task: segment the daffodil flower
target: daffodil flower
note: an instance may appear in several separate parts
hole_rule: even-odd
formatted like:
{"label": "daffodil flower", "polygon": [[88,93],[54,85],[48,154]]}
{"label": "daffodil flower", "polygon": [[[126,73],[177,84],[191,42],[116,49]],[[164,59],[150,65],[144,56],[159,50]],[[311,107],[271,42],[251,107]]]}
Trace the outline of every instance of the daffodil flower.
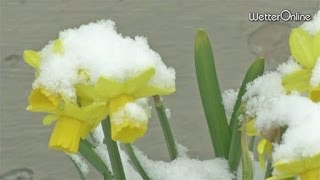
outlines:
{"label": "daffodil flower", "polygon": [[310,84],[310,80],[315,66],[320,59],[320,32],[314,35],[310,34],[301,28],[296,28],[292,30],[289,39],[289,44],[292,56],[297,63],[301,65],[302,69],[299,70],[285,76],[284,75],[282,83],[284,88],[290,91],[309,92],[309,98],[315,102],[320,102],[320,85],[314,86]]}
{"label": "daffodil flower", "polygon": [[256,119],[253,119],[249,121],[246,126],[246,134],[249,136],[258,136],[262,138],[258,141],[257,151],[259,155],[259,159],[260,167],[263,169],[265,169],[265,156],[270,157],[272,152],[272,143],[265,138],[263,138],[259,132],[257,130],[255,126]]}
{"label": "daffodil flower", "polygon": [[55,116],[57,121],[56,123],[49,142],[49,147],[55,149],[62,150],[69,153],[77,153],[80,139],[81,138],[85,139],[92,130],[95,129],[98,124],[104,119],[107,114],[105,103],[101,102],[91,104],[87,106],[79,107],[79,106],[65,100],[64,107],[60,110],[58,110],[56,114],[45,117],[43,121],[43,125],[50,125],[55,118],[53,117]]}
{"label": "daffodil flower", "polygon": [[[134,101],[139,98],[152,96],[155,95],[165,95],[173,93],[176,89],[174,87],[166,88],[160,87],[156,87],[149,84],[150,80],[155,73],[155,70],[152,68],[147,68],[142,72],[134,77],[128,79],[122,82],[110,78],[104,77],[100,77],[95,86],[79,85],[77,87],[77,93],[83,103],[90,103],[95,100],[102,101],[106,102],[109,116],[110,116],[111,126],[111,132],[113,140],[125,143],[133,142],[138,138],[143,136],[147,129],[147,125],[148,113],[140,107],[135,105]],[[130,103],[136,107],[136,111],[141,112],[138,118],[129,113],[125,107]],[[120,119],[118,114],[122,114]]]}
{"label": "daffodil flower", "polygon": [[296,160],[287,162],[278,161],[273,164],[274,172],[275,172],[273,177],[268,178],[267,180],[276,180],[285,179],[297,176],[301,176],[300,177],[301,180],[316,180],[320,179],[320,154],[317,154],[310,157]]}

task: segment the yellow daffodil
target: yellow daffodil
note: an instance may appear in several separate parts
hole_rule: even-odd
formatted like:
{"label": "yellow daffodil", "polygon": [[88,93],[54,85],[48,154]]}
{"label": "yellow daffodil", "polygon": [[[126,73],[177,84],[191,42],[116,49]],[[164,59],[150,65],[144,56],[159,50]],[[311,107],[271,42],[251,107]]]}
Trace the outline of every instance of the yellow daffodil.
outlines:
{"label": "yellow daffodil", "polygon": [[47,90],[43,88],[37,88],[32,90],[29,96],[29,105],[27,108],[27,110],[37,112],[52,112],[56,111],[61,101],[61,97],[58,95]]}
{"label": "yellow daffodil", "polygon": [[[166,95],[175,92],[175,87],[160,87],[153,85],[150,81],[155,74],[155,69],[147,67],[135,76],[130,77],[124,80],[118,80],[114,78],[106,77],[101,77],[93,84],[89,73],[85,67],[79,67],[77,74],[78,76],[78,83],[74,86],[76,99],[71,101],[65,95],[52,92],[44,86],[33,89],[29,97],[29,105],[27,109],[31,111],[50,113],[43,120],[43,125],[49,125],[55,121],[55,125],[49,143],[50,148],[62,150],[69,153],[76,153],[78,149],[80,138],[86,138],[89,132],[93,130],[107,115],[110,117],[112,139],[116,141],[127,143],[132,142],[138,138],[143,136],[147,130],[147,121],[149,117],[148,112],[134,101],[140,98],[156,95]],[[24,52],[24,58],[27,63],[37,71],[36,77],[40,75],[41,55],[39,52],[28,50]],[[59,38],[51,44],[51,53],[63,56],[65,52],[63,43]],[[130,110],[131,107],[134,111]]]}
{"label": "yellow daffodil", "polygon": [[258,143],[257,150],[257,151],[259,155],[260,168],[265,169],[265,156],[267,156],[267,158],[270,158],[272,151],[272,143],[266,139],[262,137],[260,133],[257,130],[255,126],[256,119],[251,119],[246,125],[246,134],[249,136],[254,136],[261,137],[261,138]]}
{"label": "yellow daffodil", "polygon": [[109,116],[110,116],[111,126],[112,140],[119,141],[125,143],[133,142],[138,138],[144,135],[147,129],[147,121],[141,121],[141,119],[137,119],[128,115],[123,116],[123,120],[119,123],[114,119],[114,115],[118,112],[124,108],[127,103],[131,103],[140,98],[145,97],[156,95],[165,95],[173,93],[176,90],[173,88],[165,88],[153,86],[149,84],[150,80],[155,73],[155,70],[152,68],[148,68],[142,72],[134,77],[128,79],[122,82],[117,81],[113,79],[104,77],[99,78],[95,86],[79,85],[77,87],[77,94],[80,95],[80,101],[85,104],[90,103],[95,100],[102,101],[106,102]]}
{"label": "yellow daffodil", "polygon": [[106,107],[105,103],[101,102],[97,103],[93,103],[87,106],[80,107],[69,102],[65,101],[64,107],[60,110],[53,116],[49,115],[43,119],[43,125],[49,125],[55,118],[53,117],[56,116],[56,123],[49,142],[49,146],[50,148],[62,150],[69,153],[77,153],[80,139],[80,137],[85,139],[89,133],[91,131],[104,119],[107,114]]}
{"label": "yellow daffodil", "polygon": [[320,32],[314,35],[310,34],[301,28],[296,28],[292,30],[289,39],[289,44],[291,53],[295,61],[301,65],[302,69],[294,72],[290,74],[283,77],[282,83],[285,89],[289,91],[293,90],[301,92],[309,92],[309,98],[315,102],[320,102],[320,85],[315,87],[311,86],[310,81],[312,73],[317,61],[320,57]]}
{"label": "yellow daffodil", "polygon": [[268,178],[267,180],[276,180],[285,179],[297,176],[301,176],[300,177],[301,180],[319,180],[320,178],[320,154],[316,154],[316,155],[309,157],[296,160],[288,162],[280,162],[282,161],[275,162],[273,166],[276,173],[273,177]]}

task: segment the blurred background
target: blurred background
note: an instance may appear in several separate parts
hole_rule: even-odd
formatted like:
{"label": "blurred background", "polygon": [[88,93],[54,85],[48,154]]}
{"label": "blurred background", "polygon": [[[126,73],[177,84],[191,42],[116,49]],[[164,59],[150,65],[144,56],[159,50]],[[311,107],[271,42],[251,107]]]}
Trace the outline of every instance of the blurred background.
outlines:
{"label": "blurred background", "polygon": [[[290,1],[268,0],[244,0],[240,1],[204,0],[200,1],[184,0],[175,1],[169,0],[156,1],[144,0],[20,0],[0,0],[0,14],[1,20],[0,45],[1,49],[0,56],[0,100],[0,180],[7,179],[18,174],[25,179],[31,178],[45,180],[69,180],[78,179],[78,175],[71,161],[62,153],[48,149],[47,146],[52,127],[43,127],[41,123],[43,114],[26,112],[27,100],[34,77],[34,71],[22,61],[22,51],[28,49],[39,50],[51,40],[56,39],[60,30],[74,27],[101,19],[110,19],[116,22],[118,32],[128,36],[142,35],[147,37],[151,48],[160,53],[164,62],[176,69],[177,77],[177,89],[176,93],[165,98],[165,103],[171,110],[172,117],[170,121],[175,138],[180,143],[188,147],[190,156],[202,159],[213,158],[212,150],[197,85],[194,64],[194,38],[197,28],[204,28],[208,33],[214,48],[217,70],[220,81],[221,89],[238,88],[246,70],[257,55],[265,56],[268,70],[274,69],[276,65],[287,60],[289,54],[287,42],[291,27],[299,25],[303,22],[249,22],[248,17],[248,12],[278,13],[285,9],[302,14],[313,14],[319,10],[319,0],[294,0]],[[151,159],[168,161],[169,157],[158,120],[154,112],[147,135],[136,143]],[[87,179],[99,179],[99,175],[92,168]]]}

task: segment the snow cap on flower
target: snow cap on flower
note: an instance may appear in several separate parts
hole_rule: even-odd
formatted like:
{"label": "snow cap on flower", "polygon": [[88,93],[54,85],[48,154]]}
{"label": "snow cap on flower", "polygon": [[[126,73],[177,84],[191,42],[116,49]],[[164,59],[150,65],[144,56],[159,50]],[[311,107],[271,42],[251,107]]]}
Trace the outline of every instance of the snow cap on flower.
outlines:
{"label": "snow cap on flower", "polygon": [[[124,82],[129,79],[138,75],[147,69],[153,69],[154,73],[147,82],[148,86],[156,88],[175,90],[175,73],[174,69],[166,67],[158,53],[149,48],[146,38],[138,36],[133,39],[117,33],[114,22],[107,20],[102,20],[98,22],[80,26],[78,29],[68,29],[60,32],[58,40],[51,42],[39,52],[42,61],[38,63],[38,55],[35,53],[25,53],[33,60],[30,60],[32,66],[39,67],[40,74],[32,86],[35,88],[42,87],[56,93],[63,94],[71,98],[75,98],[75,85],[79,83],[94,84],[102,77],[105,77],[119,83]],[[79,75],[85,73],[87,78]]]}

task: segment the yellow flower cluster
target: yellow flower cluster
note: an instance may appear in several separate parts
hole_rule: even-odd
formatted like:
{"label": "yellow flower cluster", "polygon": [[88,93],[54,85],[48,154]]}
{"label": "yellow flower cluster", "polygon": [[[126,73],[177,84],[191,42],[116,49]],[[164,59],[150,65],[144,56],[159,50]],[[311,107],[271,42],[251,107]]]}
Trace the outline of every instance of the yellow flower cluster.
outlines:
{"label": "yellow flower cluster", "polygon": [[[314,35],[312,35],[306,31],[301,28],[296,28],[292,30],[289,39],[289,44],[291,52],[293,59],[303,68],[299,70],[287,75],[283,77],[282,83],[284,88],[289,92],[291,91],[306,92],[308,93],[310,99],[315,102],[320,102],[320,83],[316,86],[311,86],[310,81],[314,69],[320,58],[320,31]],[[320,179],[320,153],[306,158],[298,159],[290,162],[284,161],[279,161],[273,163],[274,172],[277,174],[273,177],[269,178],[270,180],[277,179],[284,179],[297,176],[300,176],[300,179],[305,180],[316,180]]]}
{"label": "yellow flower cluster", "polygon": [[[165,95],[173,93],[176,89],[172,88],[161,88],[149,85],[149,81],[155,75],[155,69],[150,67],[145,69],[136,76],[120,82],[114,79],[107,77],[100,77],[95,84],[84,83],[76,84],[74,88],[76,92],[76,101],[69,99],[66,95],[57,93],[43,86],[33,88],[29,97],[29,105],[26,110],[37,112],[44,112],[49,113],[43,120],[43,125],[49,125],[53,122],[56,121],[49,143],[50,148],[61,150],[70,153],[76,153],[78,149],[80,138],[86,138],[91,131],[95,129],[98,124],[107,116],[110,116],[112,139],[118,141],[126,143],[131,142],[144,135],[147,129],[147,120],[142,121],[129,115],[124,115],[120,123],[114,120],[114,115],[120,110],[124,108],[127,103],[134,103],[136,99],[156,95]],[[28,50],[24,51],[24,61],[36,70],[36,79],[41,73],[41,61],[42,57],[40,52]],[[63,55],[65,50],[62,41],[58,39],[52,44],[52,52],[58,54]],[[84,69],[79,69],[78,75],[86,80],[90,80],[90,74]]]}

